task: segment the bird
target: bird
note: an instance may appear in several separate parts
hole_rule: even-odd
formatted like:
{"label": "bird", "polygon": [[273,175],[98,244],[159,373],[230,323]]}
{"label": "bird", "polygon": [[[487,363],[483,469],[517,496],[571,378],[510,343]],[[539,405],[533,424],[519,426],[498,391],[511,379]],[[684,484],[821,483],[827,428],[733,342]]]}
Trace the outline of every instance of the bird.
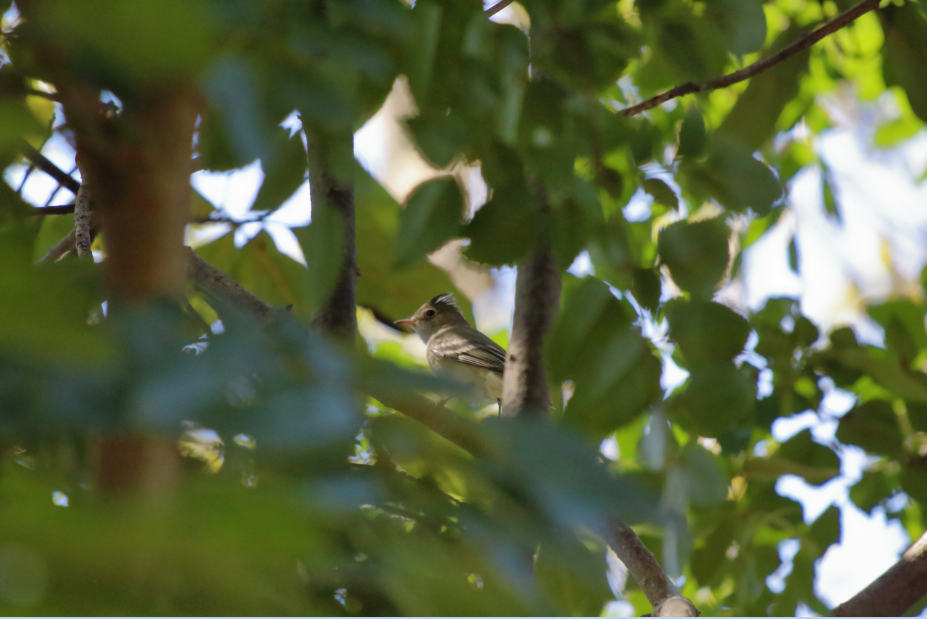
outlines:
{"label": "bird", "polygon": [[444,293],[436,296],[421,306],[411,317],[395,321],[395,324],[411,327],[426,345],[426,358],[435,375],[450,377],[469,387],[471,400],[481,404],[501,403],[506,352],[503,348],[468,323],[452,293]]}

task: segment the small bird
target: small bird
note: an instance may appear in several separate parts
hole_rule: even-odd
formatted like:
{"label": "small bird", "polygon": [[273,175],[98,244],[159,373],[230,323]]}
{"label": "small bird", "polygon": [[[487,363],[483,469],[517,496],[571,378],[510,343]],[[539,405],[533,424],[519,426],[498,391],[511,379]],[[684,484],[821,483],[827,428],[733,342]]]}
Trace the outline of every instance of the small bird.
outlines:
{"label": "small bird", "polygon": [[409,318],[397,320],[396,324],[410,326],[426,345],[426,355],[429,365],[436,374],[447,376],[471,387],[473,401],[484,404],[501,402],[506,351],[487,336],[471,326],[463,315],[452,293],[445,293],[435,297],[423,305]]}

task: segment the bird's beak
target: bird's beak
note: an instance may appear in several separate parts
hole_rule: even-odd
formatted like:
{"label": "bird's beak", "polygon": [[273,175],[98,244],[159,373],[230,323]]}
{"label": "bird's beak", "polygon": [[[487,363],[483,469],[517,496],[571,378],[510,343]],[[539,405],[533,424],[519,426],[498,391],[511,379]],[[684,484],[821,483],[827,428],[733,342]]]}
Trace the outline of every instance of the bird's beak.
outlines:
{"label": "bird's beak", "polygon": [[410,318],[406,318],[404,319],[396,320],[394,324],[406,326],[413,327],[415,323],[414,319]]}

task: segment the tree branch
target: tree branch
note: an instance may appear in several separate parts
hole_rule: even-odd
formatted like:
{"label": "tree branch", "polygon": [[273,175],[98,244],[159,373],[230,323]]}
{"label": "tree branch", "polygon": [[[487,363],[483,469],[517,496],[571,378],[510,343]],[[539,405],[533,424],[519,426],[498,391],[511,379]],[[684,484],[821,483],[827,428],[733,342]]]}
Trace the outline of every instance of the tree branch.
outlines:
{"label": "tree branch", "polygon": [[[561,283],[554,259],[549,238],[542,238],[535,252],[518,265],[515,305],[512,333],[506,359],[501,414],[505,416],[527,416],[545,419],[549,416],[550,400],[544,365],[544,340],[558,308]],[[548,218],[550,209],[544,188],[539,181],[536,186],[539,206],[539,216]]]}
{"label": "tree branch", "polygon": [[902,616],[919,600],[927,593],[927,532],[903,553],[899,561],[872,583],[849,600],[833,609],[827,616]]}
{"label": "tree branch", "polygon": [[514,2],[514,0],[502,0],[484,11],[484,14],[490,17],[500,12]]}
{"label": "tree branch", "polygon": [[227,306],[265,326],[271,322],[275,316],[284,311],[272,306],[241,286],[231,277],[197,256],[190,248],[186,248],[188,262],[187,267],[187,278],[193,282],[196,287],[209,297]]}
{"label": "tree branch", "polygon": [[75,209],[75,203],[73,202],[68,204],[43,207],[36,207],[32,209],[32,215],[40,217],[48,215],[61,215],[74,213]]}
{"label": "tree branch", "polygon": [[353,160],[353,135],[341,138],[307,133],[307,140],[309,151],[309,175],[311,200],[314,219],[318,209],[333,209],[342,223],[344,246],[344,259],[334,288],[315,318],[314,322],[323,332],[353,345],[357,330],[356,309],[356,288],[357,266],[355,240],[355,212],[353,183],[337,177],[333,167],[333,161],[337,156],[336,149],[343,149]]}
{"label": "tree branch", "polygon": [[61,185],[76,195],[80,189],[80,183],[71,176],[64,172],[27,142],[22,140],[20,147],[23,154],[33,165],[51,177]]}
{"label": "tree branch", "polygon": [[87,256],[91,255],[91,233],[90,229],[91,223],[90,199],[91,195],[89,183],[85,180],[81,185],[76,198],[75,203],[74,216],[75,247],[78,257]]}
{"label": "tree branch", "polygon": [[735,72],[700,83],[690,82],[675,87],[650,99],[624,109],[619,112],[627,118],[660,105],[672,99],[689,94],[723,88],[755,76],[780,63],[794,55],[809,48],[822,39],[851,23],[864,14],[878,8],[880,0],[863,0],[860,4],[848,10],[823,26],[803,36],[795,42],[776,53]]}
{"label": "tree branch", "polygon": [[679,591],[667,576],[654,555],[624,520],[617,516],[613,516],[608,523],[608,536],[607,543],[626,566],[652,605],[656,608],[659,603],[673,596],[679,595]]}

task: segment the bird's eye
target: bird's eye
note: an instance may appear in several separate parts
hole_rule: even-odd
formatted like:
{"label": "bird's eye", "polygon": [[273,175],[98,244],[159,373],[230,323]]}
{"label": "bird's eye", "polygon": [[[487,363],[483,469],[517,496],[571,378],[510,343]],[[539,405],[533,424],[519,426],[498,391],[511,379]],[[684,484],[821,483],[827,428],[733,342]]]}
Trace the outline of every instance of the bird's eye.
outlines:
{"label": "bird's eye", "polygon": [[436,313],[437,312],[433,309],[430,309],[425,312],[425,316],[428,317],[433,317]]}

